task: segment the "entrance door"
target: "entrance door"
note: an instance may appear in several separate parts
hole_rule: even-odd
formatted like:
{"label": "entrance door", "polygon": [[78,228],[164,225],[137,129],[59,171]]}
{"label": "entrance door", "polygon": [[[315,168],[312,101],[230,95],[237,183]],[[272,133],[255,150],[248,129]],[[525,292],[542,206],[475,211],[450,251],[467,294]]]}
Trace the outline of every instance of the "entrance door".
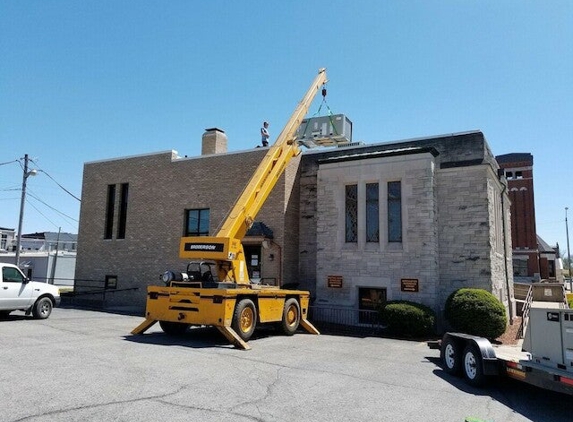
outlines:
{"label": "entrance door", "polygon": [[386,288],[359,287],[359,323],[368,324],[375,324],[378,320],[378,310],[381,304],[386,302]]}
{"label": "entrance door", "polygon": [[243,246],[247,263],[247,268],[249,277],[253,283],[260,284],[261,274],[261,267],[262,269],[261,260],[262,256],[261,251],[261,245],[245,245]]}

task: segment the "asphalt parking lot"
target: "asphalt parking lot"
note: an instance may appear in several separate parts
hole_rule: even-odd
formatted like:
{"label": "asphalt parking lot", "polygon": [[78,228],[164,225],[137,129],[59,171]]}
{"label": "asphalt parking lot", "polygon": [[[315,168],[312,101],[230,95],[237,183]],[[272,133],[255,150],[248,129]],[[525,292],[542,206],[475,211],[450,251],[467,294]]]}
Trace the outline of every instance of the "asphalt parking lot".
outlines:
{"label": "asphalt parking lot", "polygon": [[34,320],[16,312],[6,320],[0,320],[0,421],[361,421],[463,421],[469,417],[485,421],[571,421],[571,397],[544,391],[512,381],[497,382],[482,390],[466,386],[463,381],[444,373],[439,365],[439,351],[428,349],[425,343],[379,338],[362,338],[304,334],[286,337],[267,330],[258,331],[250,342],[252,351],[235,350],[216,330],[199,328],[180,338],[167,337],[156,324],[142,337],[129,334],[143,319],[138,317],[63,308],[57,308],[48,320]]}

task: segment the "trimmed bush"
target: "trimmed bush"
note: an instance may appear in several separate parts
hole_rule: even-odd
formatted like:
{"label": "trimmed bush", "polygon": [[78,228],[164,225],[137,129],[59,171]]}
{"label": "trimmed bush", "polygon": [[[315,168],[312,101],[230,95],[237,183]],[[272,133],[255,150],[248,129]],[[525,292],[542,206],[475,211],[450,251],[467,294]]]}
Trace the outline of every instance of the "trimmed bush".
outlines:
{"label": "trimmed bush", "polygon": [[445,308],[445,317],[452,327],[457,331],[490,339],[494,339],[500,336],[505,332],[507,323],[506,312],[505,308],[501,302],[489,292],[483,289],[467,288],[462,288],[453,292],[446,301]]}
{"label": "trimmed bush", "polygon": [[392,334],[407,337],[421,337],[434,334],[435,313],[432,309],[424,305],[407,301],[391,301],[386,303],[380,311],[381,319],[383,323],[387,325],[388,331]]}

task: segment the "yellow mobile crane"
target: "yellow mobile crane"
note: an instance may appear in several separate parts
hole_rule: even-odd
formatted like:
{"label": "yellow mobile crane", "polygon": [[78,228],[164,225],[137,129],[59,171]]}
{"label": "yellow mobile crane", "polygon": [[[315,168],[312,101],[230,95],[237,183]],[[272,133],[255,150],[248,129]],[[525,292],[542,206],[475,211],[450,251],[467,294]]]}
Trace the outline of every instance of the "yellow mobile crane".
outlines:
{"label": "yellow mobile crane", "polygon": [[267,153],[216,235],[212,237],[182,237],[179,257],[191,260],[185,273],[165,272],[163,278],[166,286],[148,286],[145,321],[133,330],[131,334],[142,334],[158,321],[166,334],[182,334],[191,325],[203,325],[214,326],[235,346],[244,349],[251,349],[247,343],[258,323],[279,323],[286,335],[293,335],[300,325],[310,333],[319,334],[318,330],[307,320],[310,293],[306,291],[281,289],[277,286],[260,285],[251,283],[248,276],[245,256],[241,241],[290,160],[300,153],[296,133],[318,90],[327,82],[326,69],[322,68],[278,137]]}

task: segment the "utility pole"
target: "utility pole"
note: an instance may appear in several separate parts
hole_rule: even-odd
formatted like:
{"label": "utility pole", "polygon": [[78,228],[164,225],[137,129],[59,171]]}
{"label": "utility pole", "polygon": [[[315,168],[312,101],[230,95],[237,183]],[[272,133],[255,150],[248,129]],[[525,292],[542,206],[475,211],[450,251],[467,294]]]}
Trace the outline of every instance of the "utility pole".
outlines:
{"label": "utility pole", "polygon": [[570,291],[573,292],[573,280],[571,272],[571,265],[570,248],[569,239],[568,222],[567,215],[568,207],[565,207],[565,216],[566,230],[567,242],[568,262],[568,273],[570,285]]}
{"label": "utility pole", "polygon": [[35,176],[38,172],[35,170],[28,171],[28,160],[29,162],[28,154],[25,154],[24,159],[23,177],[20,207],[19,220],[18,228],[16,249],[15,258],[15,265],[19,267],[20,261],[20,253],[21,245],[22,227],[23,221],[25,200],[26,192],[26,184],[28,176]]}
{"label": "utility pole", "polygon": [[[59,227],[57,238],[55,251],[53,261],[52,259],[51,275],[48,282],[50,284],[54,284],[54,280],[57,266],[57,260],[58,256],[60,239],[61,227]],[[50,251],[49,250],[48,255],[49,257],[49,252],[52,252]]]}

